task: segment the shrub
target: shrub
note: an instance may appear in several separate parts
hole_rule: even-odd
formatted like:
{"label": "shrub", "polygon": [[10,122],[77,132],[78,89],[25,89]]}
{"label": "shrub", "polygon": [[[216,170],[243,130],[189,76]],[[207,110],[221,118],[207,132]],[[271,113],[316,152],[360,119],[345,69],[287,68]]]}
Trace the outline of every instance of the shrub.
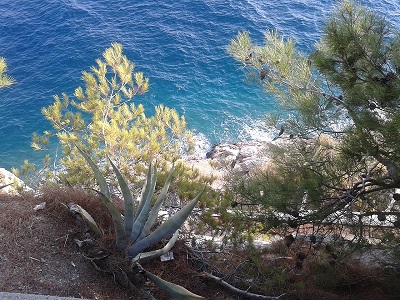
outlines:
{"label": "shrub", "polygon": [[[110,213],[113,219],[116,239],[115,244],[118,250],[127,255],[127,259],[131,261],[133,266],[145,273],[147,277],[163,290],[176,299],[203,299],[203,298],[188,291],[182,287],[163,280],[151,273],[145,270],[140,266],[140,262],[152,259],[161,256],[170,250],[175,243],[178,237],[179,229],[186,220],[193,209],[198,202],[203,192],[200,192],[193,200],[188,203],[172,216],[161,224],[151,232],[151,230],[157,218],[161,206],[165,200],[168,189],[171,182],[174,166],[172,166],[168,177],[157,199],[153,204],[154,193],[157,180],[157,168],[150,163],[147,173],[147,178],[143,187],[139,202],[136,203],[126,181],[121,173],[114,163],[109,158],[109,161],[116,175],[124,200],[124,215],[122,216],[120,212],[113,202],[111,192],[105,178],[91,158],[83,150],[78,149],[94,173],[97,181],[100,187],[99,195],[102,202]],[[70,204],[69,207],[80,214],[83,219],[87,222],[95,234],[99,235],[101,232],[93,218],[81,207],[77,205]],[[172,236],[169,241],[162,249],[145,252],[146,249],[157,244],[164,239]]]}

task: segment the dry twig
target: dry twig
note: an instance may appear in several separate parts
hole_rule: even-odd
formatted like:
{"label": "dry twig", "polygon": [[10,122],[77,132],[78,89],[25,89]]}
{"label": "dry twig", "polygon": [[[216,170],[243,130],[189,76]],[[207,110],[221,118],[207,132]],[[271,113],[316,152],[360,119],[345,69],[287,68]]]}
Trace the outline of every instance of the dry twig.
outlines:
{"label": "dry twig", "polygon": [[281,295],[276,297],[272,296],[268,296],[257,294],[251,293],[247,291],[239,289],[231,285],[225,281],[223,279],[208,273],[204,272],[200,274],[203,277],[211,280],[221,285],[226,288],[233,293],[242,297],[245,299],[264,300],[279,300],[284,294]]}

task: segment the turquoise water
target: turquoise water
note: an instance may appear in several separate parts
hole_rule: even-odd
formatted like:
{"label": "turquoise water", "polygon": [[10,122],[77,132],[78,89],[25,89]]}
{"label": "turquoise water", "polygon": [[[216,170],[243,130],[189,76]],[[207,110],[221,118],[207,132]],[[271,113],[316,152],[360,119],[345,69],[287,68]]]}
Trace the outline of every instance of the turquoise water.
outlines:
{"label": "turquoise water", "polygon": [[[71,95],[75,88],[81,84],[81,72],[88,69],[113,41],[122,43],[126,54],[136,65],[136,71],[142,71],[150,80],[150,92],[135,99],[150,112],[155,105],[162,104],[175,108],[186,117],[190,129],[195,131],[204,151],[214,143],[251,139],[269,139],[268,133],[260,132],[258,120],[267,112],[274,109],[274,101],[257,87],[246,84],[240,67],[226,52],[227,43],[241,30],[248,29],[254,39],[261,42],[264,30],[277,28],[285,35],[293,37],[304,51],[312,51],[314,43],[320,35],[324,20],[336,1],[278,0],[249,0],[245,1],[221,0],[162,1],[100,0],[0,0],[0,55],[6,58],[9,68],[9,74],[18,81],[14,86],[0,91],[0,167],[20,166],[25,158],[36,161],[44,154],[30,149],[31,133],[50,129],[49,124],[40,113],[41,108],[52,103],[54,94],[66,93]],[[378,1],[369,0],[362,3],[386,15],[389,21],[398,27],[400,23],[400,5],[398,0]]]}

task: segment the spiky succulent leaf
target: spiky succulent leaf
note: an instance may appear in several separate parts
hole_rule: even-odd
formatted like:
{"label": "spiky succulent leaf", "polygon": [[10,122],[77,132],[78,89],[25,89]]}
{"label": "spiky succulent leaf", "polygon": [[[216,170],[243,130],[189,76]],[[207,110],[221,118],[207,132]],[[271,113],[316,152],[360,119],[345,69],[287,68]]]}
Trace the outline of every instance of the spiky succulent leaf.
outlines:
{"label": "spiky succulent leaf", "polygon": [[111,193],[108,187],[108,185],[105,178],[100,171],[97,166],[93,161],[87,154],[86,152],[85,152],[77,146],[76,146],[79,151],[85,159],[91,168],[99,185],[101,193],[107,197],[109,199],[111,199]]}
{"label": "spiky succulent leaf", "polygon": [[149,235],[131,246],[128,251],[129,260],[131,259],[147,248],[157,243],[163,239],[171,235],[182,226],[199,200],[204,191],[204,188],[196,197],[184,206],[181,210],[176,213],[162,224],[153,232]]}
{"label": "spiky succulent leaf", "polygon": [[141,240],[142,239],[149,234],[150,230],[158,216],[159,211],[166,197],[167,192],[171,183],[174,170],[174,164],[173,164],[170,171],[166,181],[154,205],[149,214],[149,216],[143,229],[137,241]]}
{"label": "spiky succulent leaf", "polygon": [[[134,222],[132,227],[131,238],[131,242],[135,242],[140,235],[145,224],[149,216],[149,211],[150,213],[152,199],[153,197],[156,184],[157,174],[157,170],[158,169],[154,168],[154,172],[152,175],[150,172],[151,177],[150,182],[150,186],[146,185],[146,190],[148,187],[148,189],[144,194],[145,199],[143,199],[144,203],[144,204],[140,212]],[[151,168],[151,164],[150,167],[148,168]]]}
{"label": "spiky succulent leaf", "polygon": [[80,205],[72,203],[68,205],[69,210],[72,212],[79,214],[85,222],[92,230],[95,234],[100,236],[101,234],[101,232],[97,224],[90,214],[83,208]]}
{"label": "spiky succulent leaf", "polygon": [[139,201],[138,200],[139,204],[135,213],[135,217],[134,220],[136,220],[142,209],[145,203],[145,199],[147,198],[148,191],[150,190],[152,173],[152,163],[150,162],[148,170],[146,179],[143,185],[143,186]]}
{"label": "spiky succulent leaf", "polygon": [[165,292],[174,299],[179,300],[192,300],[205,299],[204,297],[200,296],[189,291],[183,287],[179,285],[175,284],[172,283],[162,279],[155,275],[143,269],[143,270],[147,277],[151,281]]}
{"label": "spiky succulent leaf", "polygon": [[163,248],[157,250],[139,253],[132,261],[134,262],[141,261],[139,262],[144,262],[161,256],[162,255],[166,253],[173,247],[177,240],[179,235],[179,230],[177,230],[168,242]]}
{"label": "spiky succulent leaf", "polygon": [[126,233],[131,233],[134,219],[133,211],[134,213],[134,202],[132,194],[125,179],[113,162],[109,159],[110,162],[118,181],[124,200],[124,224]]}
{"label": "spiky succulent leaf", "polygon": [[107,208],[111,215],[114,223],[114,227],[116,234],[116,246],[120,249],[125,248],[127,244],[126,239],[126,235],[123,220],[121,215],[119,211],[116,207],[111,200],[111,194],[107,184],[106,180],[96,165],[86,153],[78,147],[77,148],[88,163],[95,175],[97,181],[100,187],[100,191],[98,191],[100,195],[100,199]]}

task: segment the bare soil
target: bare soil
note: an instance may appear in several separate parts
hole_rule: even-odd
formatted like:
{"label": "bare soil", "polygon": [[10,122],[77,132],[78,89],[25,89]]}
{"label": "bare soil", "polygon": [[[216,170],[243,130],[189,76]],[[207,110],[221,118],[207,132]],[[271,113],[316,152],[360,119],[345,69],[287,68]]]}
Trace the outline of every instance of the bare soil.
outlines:
{"label": "bare soil", "polygon": [[[63,205],[73,202],[81,205],[95,218],[105,235],[101,240],[101,247],[113,253],[113,235],[111,219],[96,197],[82,191],[67,189],[48,189],[40,196],[25,195],[21,196],[0,195],[0,291],[51,295],[102,300],[111,299],[142,299],[136,287],[126,287],[119,284],[114,272],[109,273],[96,270],[85,249],[78,247],[76,239],[81,240],[85,238],[85,230]],[[280,299],[321,299],[331,300],[344,299],[400,299],[400,278],[396,270],[388,273],[366,269],[356,265],[347,265],[337,269],[322,267],[314,263],[306,263],[300,268],[295,269],[296,253],[288,250],[283,259],[277,259],[277,254],[263,253],[255,258],[247,251],[218,253],[204,252],[194,252],[181,241],[174,246],[174,260],[166,262],[154,261],[142,265],[146,269],[162,278],[183,286],[195,293],[203,296],[207,299],[243,299],[227,289],[203,276],[204,271],[219,274],[236,287],[256,293],[273,296],[284,294]],[[140,288],[153,295],[157,299],[169,299],[163,292],[143,278]],[[46,202],[44,209],[35,211],[34,206]],[[326,276],[331,272],[331,280]]]}

